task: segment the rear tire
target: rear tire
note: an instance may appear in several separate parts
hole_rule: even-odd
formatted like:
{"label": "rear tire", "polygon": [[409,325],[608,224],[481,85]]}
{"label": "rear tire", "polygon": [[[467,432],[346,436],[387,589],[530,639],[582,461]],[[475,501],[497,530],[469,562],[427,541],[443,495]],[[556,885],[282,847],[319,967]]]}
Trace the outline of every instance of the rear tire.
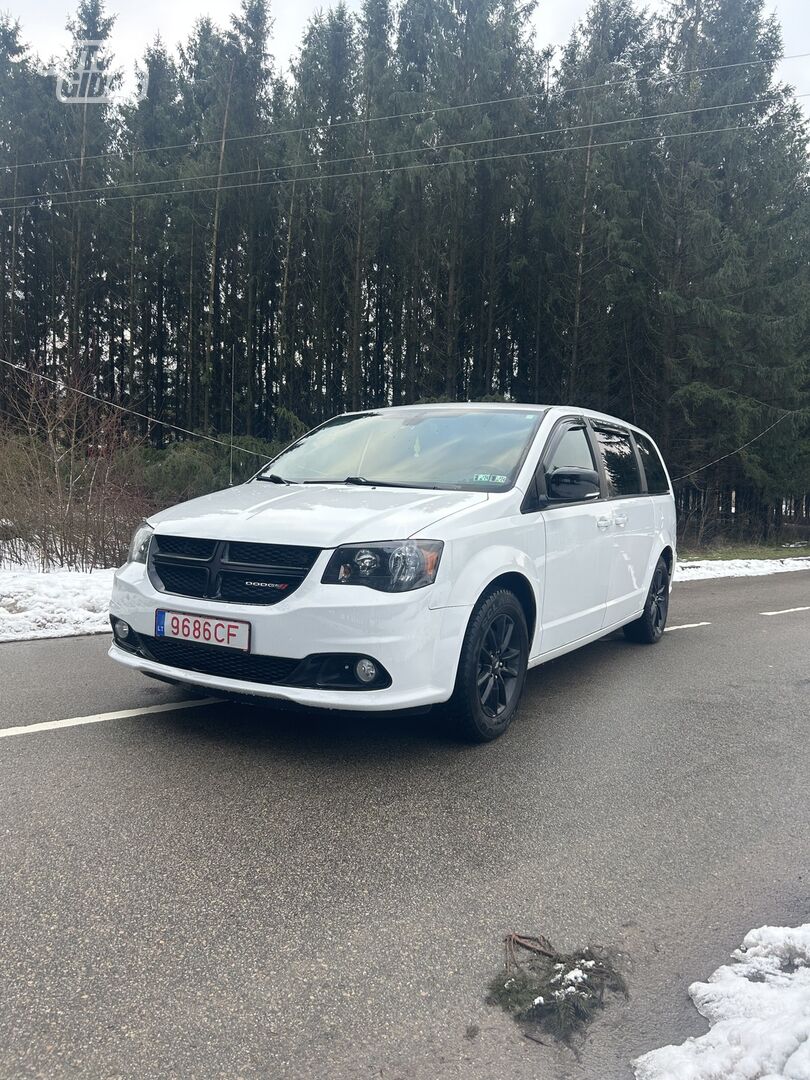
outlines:
{"label": "rear tire", "polygon": [[642,615],[635,621],[624,626],[624,635],[630,642],[646,644],[656,644],[661,640],[666,624],[668,614],[670,581],[668,564],[664,558],[660,557],[656,566]]}
{"label": "rear tire", "polygon": [[514,594],[506,589],[499,589],[481,599],[472,614],[463,643],[454,693],[448,704],[448,710],[457,734],[467,741],[486,742],[497,738],[508,729],[516,713],[525,683],[528,660],[528,633],[523,608]]}

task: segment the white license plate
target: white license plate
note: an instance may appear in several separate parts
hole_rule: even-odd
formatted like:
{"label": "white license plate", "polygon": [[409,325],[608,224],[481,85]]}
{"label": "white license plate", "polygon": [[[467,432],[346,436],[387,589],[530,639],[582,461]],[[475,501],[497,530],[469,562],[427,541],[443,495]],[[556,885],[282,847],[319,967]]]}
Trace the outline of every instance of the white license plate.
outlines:
{"label": "white license plate", "polygon": [[155,621],[155,636],[201,643],[249,652],[250,648],[250,623],[234,620],[209,617],[165,610],[157,610]]}

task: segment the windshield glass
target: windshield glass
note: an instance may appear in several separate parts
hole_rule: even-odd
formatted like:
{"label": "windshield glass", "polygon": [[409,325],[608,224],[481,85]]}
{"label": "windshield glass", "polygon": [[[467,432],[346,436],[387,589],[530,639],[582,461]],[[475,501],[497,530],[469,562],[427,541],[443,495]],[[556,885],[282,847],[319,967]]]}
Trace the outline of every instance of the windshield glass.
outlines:
{"label": "windshield glass", "polygon": [[357,414],[335,418],[301,438],[267,467],[266,472],[293,483],[342,482],[348,480],[402,486],[450,488],[495,491],[511,486],[542,415],[537,411],[473,409],[463,411],[430,409]]}

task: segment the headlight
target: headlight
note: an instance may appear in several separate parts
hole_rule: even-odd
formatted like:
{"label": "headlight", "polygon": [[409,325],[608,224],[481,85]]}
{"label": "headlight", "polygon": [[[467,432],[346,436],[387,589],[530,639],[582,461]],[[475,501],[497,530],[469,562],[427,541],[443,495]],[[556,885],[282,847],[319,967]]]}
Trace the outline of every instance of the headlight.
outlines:
{"label": "headlight", "polygon": [[327,566],[321,583],[359,585],[386,592],[399,592],[417,589],[433,583],[438,569],[444,543],[438,541],[407,540],[348,545],[336,549]]}
{"label": "headlight", "polygon": [[148,524],[143,523],[138,526],[133,535],[128,554],[128,562],[142,563],[146,563],[149,544],[154,531]]}

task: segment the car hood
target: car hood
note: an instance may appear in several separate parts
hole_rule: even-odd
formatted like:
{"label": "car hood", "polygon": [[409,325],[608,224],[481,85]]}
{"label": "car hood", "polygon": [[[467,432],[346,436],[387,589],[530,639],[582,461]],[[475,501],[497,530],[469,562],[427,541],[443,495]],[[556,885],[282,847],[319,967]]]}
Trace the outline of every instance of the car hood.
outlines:
{"label": "car hood", "polygon": [[284,486],[255,481],[188,501],[150,517],[150,522],[160,533],[216,539],[296,544],[329,549],[343,543],[401,539],[420,534],[432,524],[463,509],[487,501],[486,493],[459,491],[432,491],[398,488],[377,488],[348,485],[306,485]]}

